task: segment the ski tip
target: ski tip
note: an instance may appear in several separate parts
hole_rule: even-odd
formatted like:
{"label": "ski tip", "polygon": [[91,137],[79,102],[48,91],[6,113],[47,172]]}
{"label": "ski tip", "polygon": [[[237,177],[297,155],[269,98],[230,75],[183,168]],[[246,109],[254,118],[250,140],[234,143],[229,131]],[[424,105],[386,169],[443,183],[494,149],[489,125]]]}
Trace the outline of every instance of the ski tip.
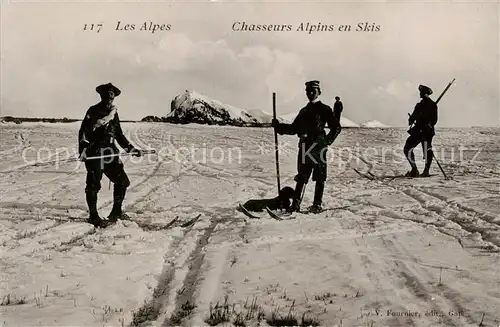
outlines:
{"label": "ski tip", "polygon": [[280,221],[284,219],[280,217],[273,212],[266,206],[265,208],[269,215],[273,218]]}
{"label": "ski tip", "polygon": [[200,218],[202,214],[201,213],[199,214],[195,217],[192,219],[181,225],[181,227],[186,228],[184,227],[188,227],[192,225]]}
{"label": "ski tip", "polygon": [[238,210],[248,217],[252,219],[259,219],[261,218],[251,213],[240,203],[239,202],[239,206],[237,210]]}

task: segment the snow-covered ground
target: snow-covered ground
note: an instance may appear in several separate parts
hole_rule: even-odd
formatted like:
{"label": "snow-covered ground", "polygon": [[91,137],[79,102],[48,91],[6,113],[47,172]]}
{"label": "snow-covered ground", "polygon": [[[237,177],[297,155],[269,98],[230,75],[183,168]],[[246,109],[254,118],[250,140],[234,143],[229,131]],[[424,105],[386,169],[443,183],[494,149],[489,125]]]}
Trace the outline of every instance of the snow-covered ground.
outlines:
{"label": "snow-covered ground", "polygon": [[[256,325],[259,314],[263,317],[262,326],[277,324],[280,317],[297,317],[288,324],[301,324],[302,318],[315,320],[323,326],[458,326],[500,326],[500,180],[498,162],[500,158],[500,132],[498,128],[438,129],[435,141],[436,154],[443,168],[453,179],[445,181],[435,163],[431,172],[437,175],[424,179],[371,180],[358,176],[351,168],[389,174],[406,172],[408,166],[400,155],[407,134],[405,129],[345,129],[331,148],[328,180],[324,200],[326,211],[317,215],[297,214],[293,220],[278,222],[260,212],[261,219],[250,219],[234,209],[238,203],[253,198],[273,197],[277,194],[272,129],[150,123],[129,123],[122,126],[136,146],[159,149],[159,154],[142,158],[124,157],[125,168],[132,183],[125,200],[126,209],[132,219],[101,230],[86,223],[85,168],[75,162],[53,162],[58,158],[73,156],[76,146],[78,124],[37,124],[3,125],[1,131],[0,192],[0,297],[0,325],[6,326],[137,326],[205,325],[212,309],[212,319]],[[292,186],[296,167],[296,137],[280,137],[281,186]],[[99,199],[100,213],[106,217],[112,203],[112,189],[104,176]],[[309,183],[302,206],[311,205],[314,187]],[[53,161],[37,167],[31,164],[39,158]],[[181,225],[199,214],[201,218],[192,226]],[[224,302],[227,296],[227,312],[213,307]],[[421,149],[416,149],[419,168],[423,165]]]}

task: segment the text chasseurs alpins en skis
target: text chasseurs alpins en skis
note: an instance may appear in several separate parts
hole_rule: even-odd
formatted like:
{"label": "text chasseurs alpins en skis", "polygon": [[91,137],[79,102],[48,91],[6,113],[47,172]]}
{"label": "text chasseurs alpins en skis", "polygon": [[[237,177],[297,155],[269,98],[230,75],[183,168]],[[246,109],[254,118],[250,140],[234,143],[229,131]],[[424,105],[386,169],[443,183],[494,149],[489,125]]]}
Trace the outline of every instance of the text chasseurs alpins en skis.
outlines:
{"label": "text chasseurs alpins en skis", "polygon": [[293,32],[291,31],[300,32],[305,32],[309,34],[320,32],[377,32],[381,31],[381,25],[373,22],[358,22],[354,24],[327,24],[319,22],[317,23],[304,22],[296,25],[288,24],[255,24],[243,21],[237,21],[232,24],[231,29],[236,32]]}

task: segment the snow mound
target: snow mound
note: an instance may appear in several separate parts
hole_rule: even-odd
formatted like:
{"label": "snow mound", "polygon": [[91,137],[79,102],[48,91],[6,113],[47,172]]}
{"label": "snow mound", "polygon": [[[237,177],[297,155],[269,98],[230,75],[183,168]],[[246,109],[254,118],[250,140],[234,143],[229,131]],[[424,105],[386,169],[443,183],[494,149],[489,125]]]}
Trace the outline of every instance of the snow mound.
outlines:
{"label": "snow mound", "polygon": [[208,97],[195,91],[186,91],[176,96],[171,103],[171,111],[166,118],[169,122],[178,123],[193,123],[215,125],[233,125],[240,126],[248,124],[256,124],[269,123],[273,117],[269,114],[259,110],[244,110]]}
{"label": "snow mound", "polygon": [[348,119],[343,117],[341,117],[340,122],[341,126],[344,127],[360,127],[359,125]]}
{"label": "snow mound", "polygon": [[376,120],[372,120],[374,121],[369,121],[362,124],[361,127],[368,128],[385,128],[390,127]]}
{"label": "snow mound", "polygon": [[[291,123],[296,117],[298,113],[299,112],[294,112],[286,114],[280,116],[277,120],[281,120],[283,122]],[[360,127],[359,125],[348,119],[343,117],[341,117],[340,122],[341,126],[344,127]]]}

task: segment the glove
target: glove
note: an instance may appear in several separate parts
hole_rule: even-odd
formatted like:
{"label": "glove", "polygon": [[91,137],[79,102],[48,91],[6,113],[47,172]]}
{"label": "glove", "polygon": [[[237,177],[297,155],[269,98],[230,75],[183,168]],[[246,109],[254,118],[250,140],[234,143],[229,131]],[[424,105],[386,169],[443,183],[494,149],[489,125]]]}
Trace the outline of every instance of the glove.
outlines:
{"label": "glove", "polygon": [[79,158],[78,159],[83,162],[85,162],[87,157],[86,153],[86,149],[85,149],[79,154]]}
{"label": "glove", "polygon": [[142,150],[141,150],[134,148],[130,151],[130,154],[134,155],[132,156],[141,157],[143,155]]}
{"label": "glove", "polygon": [[275,127],[279,125],[279,121],[278,120],[273,118],[271,122],[271,127],[275,128]]}
{"label": "glove", "polygon": [[83,141],[79,143],[79,160],[81,161],[85,161],[87,157],[86,153],[88,149],[89,145],[89,142]]}

